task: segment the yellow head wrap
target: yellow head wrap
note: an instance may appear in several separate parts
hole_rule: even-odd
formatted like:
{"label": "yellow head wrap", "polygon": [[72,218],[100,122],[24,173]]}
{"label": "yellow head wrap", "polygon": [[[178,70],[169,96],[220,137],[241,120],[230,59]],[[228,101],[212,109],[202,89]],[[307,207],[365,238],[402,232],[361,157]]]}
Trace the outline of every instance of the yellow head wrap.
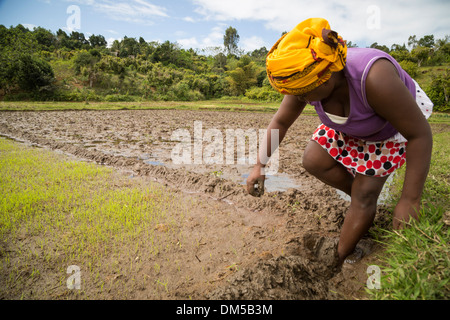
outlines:
{"label": "yellow head wrap", "polygon": [[325,82],[331,77],[331,73],[339,71],[343,69],[346,63],[347,46],[344,40],[335,32],[330,30],[330,26],[327,20],[320,18],[311,18],[300,23],[291,31],[280,38],[275,44],[267,55],[266,64],[267,72],[270,83],[276,90],[283,94],[296,95],[302,95],[314,89]]}

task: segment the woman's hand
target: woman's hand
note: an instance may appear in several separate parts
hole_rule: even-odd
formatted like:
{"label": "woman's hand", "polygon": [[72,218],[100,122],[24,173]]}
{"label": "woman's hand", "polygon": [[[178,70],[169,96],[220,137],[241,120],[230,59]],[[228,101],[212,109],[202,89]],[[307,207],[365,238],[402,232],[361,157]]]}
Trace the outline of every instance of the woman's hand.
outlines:
{"label": "woman's hand", "polygon": [[402,229],[406,226],[405,224],[409,222],[412,218],[418,220],[418,215],[420,208],[420,201],[414,202],[409,201],[401,198],[397,204],[393,216],[393,226],[394,230]]}
{"label": "woman's hand", "polygon": [[[264,184],[265,180],[264,167],[260,165],[255,165],[248,177],[247,180],[247,190],[249,194],[253,196],[258,197],[262,196],[264,193]],[[255,188],[255,184],[257,184],[258,185],[256,189]]]}

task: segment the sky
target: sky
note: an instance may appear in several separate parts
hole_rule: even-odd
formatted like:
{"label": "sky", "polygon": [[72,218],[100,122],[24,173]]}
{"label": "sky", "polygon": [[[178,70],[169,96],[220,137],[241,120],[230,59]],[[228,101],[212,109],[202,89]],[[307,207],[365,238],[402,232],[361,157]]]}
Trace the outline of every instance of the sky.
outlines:
{"label": "sky", "polygon": [[450,0],[338,0],[317,0],[313,1],[301,0],[143,0],[0,0],[0,24],[9,27],[21,24],[30,29],[39,26],[56,33],[59,28],[69,33],[74,30],[85,34],[86,38],[93,34],[102,34],[111,44],[114,39],[120,40],[125,36],[138,39],[142,36],[146,41],[177,42],[182,48],[199,50],[223,45],[223,37],[229,25],[236,29],[240,37],[238,46],[246,52],[265,47],[269,50],[285,30],[289,31],[302,21],[311,17],[321,17],[328,20],[332,30],[336,31],[346,40],[364,48],[375,42],[381,45],[407,44],[409,35],[416,35],[418,40],[425,35],[433,34],[437,40],[450,34]]}

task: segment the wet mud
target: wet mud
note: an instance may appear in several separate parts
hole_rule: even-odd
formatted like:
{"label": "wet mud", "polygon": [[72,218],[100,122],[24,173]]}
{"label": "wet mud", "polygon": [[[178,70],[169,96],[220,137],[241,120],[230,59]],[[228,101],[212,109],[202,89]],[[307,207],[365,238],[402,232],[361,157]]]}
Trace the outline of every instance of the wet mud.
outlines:
{"label": "wet mud", "polygon": [[[219,130],[225,138],[227,129],[266,129],[273,115],[266,113],[249,113],[206,111],[148,110],[134,111],[113,111],[1,112],[0,117],[0,135],[36,146],[43,147],[87,161],[109,166],[126,173],[129,179],[138,178],[158,182],[179,193],[180,199],[195,198],[196,205],[191,207],[192,217],[182,228],[185,236],[204,240],[203,245],[170,254],[185,258],[187,273],[202,267],[209,271],[193,276],[190,281],[175,282],[169,293],[162,292],[157,298],[178,299],[192,298],[201,299],[343,299],[364,298],[367,265],[377,259],[374,253],[381,249],[367,234],[358,246],[363,255],[340,268],[336,267],[336,249],[340,231],[349,203],[334,190],[308,174],[302,166],[302,153],[319,121],[315,116],[301,116],[289,130],[279,150],[278,172],[267,179],[265,193],[260,197],[253,197],[246,192],[245,180],[252,167],[249,163],[239,164],[236,155],[234,164],[174,164],[172,152],[180,142],[173,139],[173,133],[180,128],[190,133],[195,144],[195,122],[201,121],[203,135],[209,129]],[[389,213],[384,206],[380,206],[374,225],[385,227],[389,222]],[[212,143],[202,140],[203,154]],[[181,279],[186,276],[173,271],[172,276]],[[143,293],[135,298],[155,298]],[[208,223],[198,223],[208,216]],[[246,147],[246,157],[250,156]]]}

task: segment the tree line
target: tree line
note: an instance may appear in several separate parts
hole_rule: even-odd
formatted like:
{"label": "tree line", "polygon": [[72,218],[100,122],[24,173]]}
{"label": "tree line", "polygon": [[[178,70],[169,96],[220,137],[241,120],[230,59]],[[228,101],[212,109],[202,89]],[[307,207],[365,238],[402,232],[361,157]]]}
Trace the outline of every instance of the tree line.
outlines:
{"label": "tree line", "polygon": [[[279,101],[283,97],[270,87],[265,70],[265,58],[268,52],[265,47],[246,53],[238,47],[239,35],[236,29],[229,27],[224,34],[223,47],[207,48],[207,51],[187,50],[172,42],[147,42],[142,37],[138,39],[126,36],[121,40],[116,40],[109,46],[103,35],[90,35],[87,39],[82,32],[73,31],[69,34],[60,29],[55,33],[40,26],[30,30],[19,24],[10,28],[0,25],[0,99],[9,100],[99,101],[127,101],[158,100],[191,101],[235,96],[262,101]],[[413,78],[417,77],[425,67],[442,66],[446,71],[434,76],[430,84],[425,89],[440,110],[448,110],[450,43],[448,36],[443,39],[435,39],[431,34],[419,39],[414,35],[409,37],[407,44],[395,44],[389,48],[374,42],[370,47],[385,51],[392,55]],[[356,46],[349,41],[349,47]]]}

